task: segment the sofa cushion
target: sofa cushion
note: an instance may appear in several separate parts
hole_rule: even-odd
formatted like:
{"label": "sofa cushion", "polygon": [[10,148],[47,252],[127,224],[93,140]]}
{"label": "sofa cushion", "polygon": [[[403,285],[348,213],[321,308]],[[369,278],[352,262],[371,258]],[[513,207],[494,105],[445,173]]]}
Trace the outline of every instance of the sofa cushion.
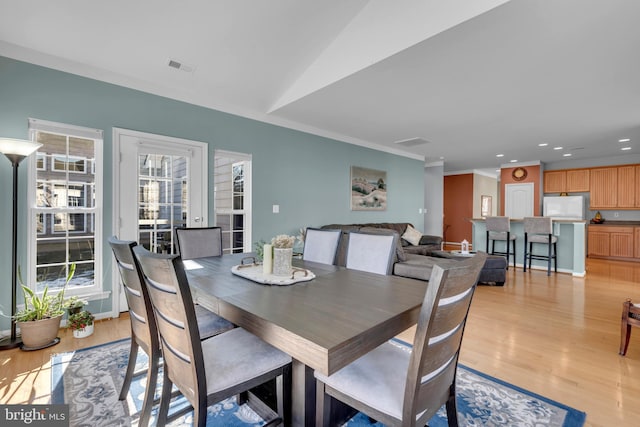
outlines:
{"label": "sofa cushion", "polygon": [[407,225],[405,232],[403,233],[401,237],[405,240],[411,244],[415,246],[418,246],[422,237],[422,233],[414,228],[410,225]]}
{"label": "sofa cushion", "polygon": [[445,268],[457,266],[458,261],[451,259],[446,259],[420,255],[416,255],[407,253],[405,262],[399,262],[394,265],[394,275],[427,281],[430,279],[431,273],[434,265],[439,265]]}

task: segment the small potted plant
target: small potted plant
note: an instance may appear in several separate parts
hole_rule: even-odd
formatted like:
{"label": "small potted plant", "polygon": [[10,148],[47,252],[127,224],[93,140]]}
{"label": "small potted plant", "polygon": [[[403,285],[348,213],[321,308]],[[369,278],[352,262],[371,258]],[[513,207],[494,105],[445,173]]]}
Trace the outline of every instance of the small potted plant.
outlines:
{"label": "small potted plant", "polygon": [[90,336],[93,332],[94,326],[94,317],[88,310],[82,310],[69,316],[67,323],[67,327],[71,329],[75,338],[82,338]]}
{"label": "small potted plant", "polygon": [[70,316],[81,311],[84,306],[87,305],[87,301],[84,300],[76,296],[71,296],[73,297],[68,298],[64,301],[63,305],[67,312],[69,317]]}

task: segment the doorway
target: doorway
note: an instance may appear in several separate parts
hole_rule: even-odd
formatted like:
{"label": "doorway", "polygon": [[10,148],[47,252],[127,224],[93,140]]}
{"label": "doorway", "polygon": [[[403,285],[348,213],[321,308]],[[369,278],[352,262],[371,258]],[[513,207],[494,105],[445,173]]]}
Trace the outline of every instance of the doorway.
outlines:
{"label": "doorway", "polygon": [[[151,252],[175,254],[174,234],[172,230],[177,226],[204,227],[208,225],[207,212],[207,144],[198,142],[123,129],[114,128],[113,138],[114,144],[114,190],[113,231],[120,239],[136,241]],[[118,302],[118,308],[113,310],[123,311],[127,309],[126,300],[119,285],[119,273],[114,265],[113,271],[114,283],[114,302]]]}
{"label": "doorway", "polygon": [[516,218],[520,219],[526,217],[530,217],[534,215],[534,183],[523,183],[519,184],[505,184],[505,216],[512,218]]}

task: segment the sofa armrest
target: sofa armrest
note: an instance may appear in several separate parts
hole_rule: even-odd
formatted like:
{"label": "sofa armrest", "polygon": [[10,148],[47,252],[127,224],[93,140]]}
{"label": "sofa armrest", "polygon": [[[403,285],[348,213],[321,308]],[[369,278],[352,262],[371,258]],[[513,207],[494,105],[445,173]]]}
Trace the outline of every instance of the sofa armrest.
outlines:
{"label": "sofa armrest", "polygon": [[429,235],[423,235],[420,240],[419,245],[431,245],[435,244],[437,245],[441,244],[442,240],[443,239],[439,236]]}

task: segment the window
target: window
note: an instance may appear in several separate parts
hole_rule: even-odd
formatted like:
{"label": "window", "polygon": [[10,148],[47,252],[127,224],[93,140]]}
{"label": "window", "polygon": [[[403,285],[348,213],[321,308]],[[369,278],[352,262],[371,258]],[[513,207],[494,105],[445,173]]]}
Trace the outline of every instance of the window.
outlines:
{"label": "window", "polygon": [[222,227],[223,253],[238,253],[251,251],[251,196],[250,192],[251,184],[251,156],[247,154],[215,150],[215,167],[214,171],[216,226]]}
{"label": "window", "polygon": [[85,295],[102,292],[101,278],[102,236],[97,230],[102,230],[102,131],[31,119],[29,125],[31,139],[43,144],[33,158],[29,173],[29,207],[30,229],[28,283],[35,284],[35,290],[41,292],[46,285],[51,290],[59,290],[63,286],[70,264],[76,264],[76,272],[67,289],[68,295],[79,294]]}

